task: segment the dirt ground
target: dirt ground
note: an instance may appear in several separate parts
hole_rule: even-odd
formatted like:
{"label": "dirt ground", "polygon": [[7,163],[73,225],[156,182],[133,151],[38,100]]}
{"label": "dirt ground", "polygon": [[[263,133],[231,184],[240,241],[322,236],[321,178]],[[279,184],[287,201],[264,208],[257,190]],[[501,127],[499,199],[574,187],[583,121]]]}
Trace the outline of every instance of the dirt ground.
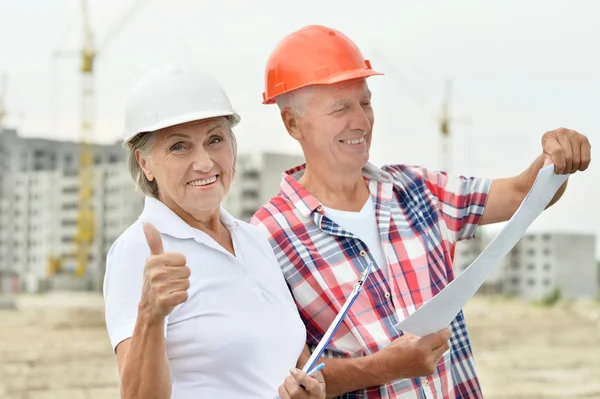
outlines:
{"label": "dirt ground", "polygon": [[528,304],[516,300],[476,298],[469,303],[465,310],[468,327],[472,340],[476,363],[485,397],[491,399],[600,399],[600,303],[595,301],[581,302],[563,302],[549,308]]}
{"label": "dirt ground", "polygon": [[[482,386],[486,399],[579,399],[600,398],[600,302],[559,303],[550,309],[517,301],[500,298],[476,298],[470,302],[465,310]],[[19,310],[0,310],[0,399],[114,399],[119,397],[116,360],[112,354],[105,330],[102,297],[93,294],[54,293],[42,296],[27,296],[18,298]]]}

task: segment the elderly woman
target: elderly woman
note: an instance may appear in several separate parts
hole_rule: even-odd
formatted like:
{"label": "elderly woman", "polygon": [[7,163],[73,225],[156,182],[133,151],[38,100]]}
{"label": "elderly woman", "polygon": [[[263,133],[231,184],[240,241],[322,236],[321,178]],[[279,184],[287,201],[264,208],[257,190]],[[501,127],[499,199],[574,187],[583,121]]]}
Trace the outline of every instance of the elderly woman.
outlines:
{"label": "elderly woman", "polygon": [[104,290],[107,328],[113,349],[117,356],[122,398],[191,399],[247,398],[270,399],[278,393],[284,398],[325,398],[323,375],[311,377],[296,368],[306,360],[305,329],[272,250],[267,241],[255,227],[234,218],[221,207],[222,200],[228,191],[235,172],[236,144],[232,129],[240,120],[220,85],[212,78],[193,68],[167,67],[151,71],[139,82],[127,104],[125,146],[129,151],[129,169],[136,184],[146,195],[144,210],[138,220],[119,237],[108,253]]}

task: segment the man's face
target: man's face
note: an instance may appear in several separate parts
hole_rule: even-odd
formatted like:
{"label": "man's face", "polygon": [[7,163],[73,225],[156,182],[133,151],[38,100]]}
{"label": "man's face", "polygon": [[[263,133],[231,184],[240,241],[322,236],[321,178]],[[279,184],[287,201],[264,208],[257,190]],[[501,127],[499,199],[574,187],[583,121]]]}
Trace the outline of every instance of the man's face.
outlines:
{"label": "man's face", "polygon": [[307,101],[304,114],[297,119],[297,137],[303,148],[307,162],[312,163],[324,168],[332,168],[353,171],[359,170],[368,162],[374,116],[371,104],[371,94],[364,78],[330,85],[319,85],[314,87]]}

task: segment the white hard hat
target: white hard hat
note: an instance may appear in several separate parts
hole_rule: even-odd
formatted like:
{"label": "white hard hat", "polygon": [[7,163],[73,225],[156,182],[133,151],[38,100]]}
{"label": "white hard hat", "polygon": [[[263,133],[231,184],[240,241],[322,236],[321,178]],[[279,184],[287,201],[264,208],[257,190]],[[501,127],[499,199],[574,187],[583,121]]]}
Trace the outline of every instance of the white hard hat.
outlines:
{"label": "white hard hat", "polygon": [[232,127],[238,124],[241,117],[233,111],[229,98],[219,83],[212,77],[194,67],[169,65],[148,71],[136,85],[125,106],[125,127],[123,147],[128,148],[129,141],[141,132],[148,132],[188,122],[221,116],[229,116],[232,123]]}

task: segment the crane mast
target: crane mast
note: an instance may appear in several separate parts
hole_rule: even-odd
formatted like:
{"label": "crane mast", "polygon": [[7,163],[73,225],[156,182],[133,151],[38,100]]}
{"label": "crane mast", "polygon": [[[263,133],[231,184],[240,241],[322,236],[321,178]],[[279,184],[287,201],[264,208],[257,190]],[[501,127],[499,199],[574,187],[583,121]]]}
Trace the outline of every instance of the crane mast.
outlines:
{"label": "crane mast", "polygon": [[82,0],[84,40],[81,55],[81,112],[79,168],[79,195],[77,219],[77,229],[75,237],[76,249],[76,264],[75,275],[80,276],[85,274],[95,236],[94,195],[95,183],[93,170],[94,162],[93,142],[95,105],[94,100],[94,64],[97,52],[94,45],[93,34],[90,27],[87,0]]}
{"label": "crane mast", "polygon": [[450,122],[451,118],[449,109],[450,103],[451,81],[447,80],[445,88],[445,94],[440,117],[439,125],[441,137],[440,138],[440,169],[448,173],[451,173],[452,163],[452,155],[453,151],[452,144],[452,137],[450,129]]}

